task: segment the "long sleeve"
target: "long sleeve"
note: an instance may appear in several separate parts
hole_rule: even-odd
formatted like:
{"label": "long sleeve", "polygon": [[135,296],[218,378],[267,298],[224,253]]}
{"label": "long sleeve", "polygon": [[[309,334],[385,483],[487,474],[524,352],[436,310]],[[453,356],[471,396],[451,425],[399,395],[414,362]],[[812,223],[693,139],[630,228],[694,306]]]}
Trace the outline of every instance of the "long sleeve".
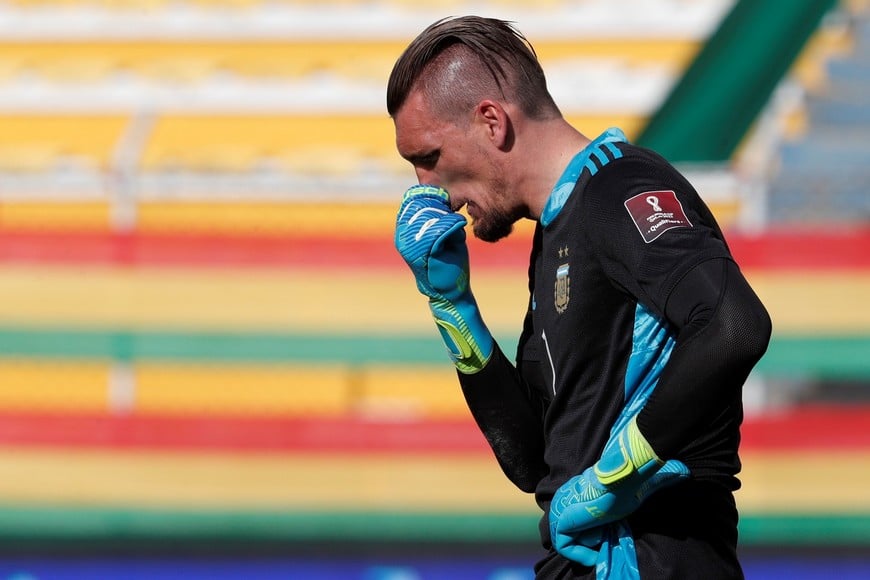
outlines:
{"label": "long sleeve", "polygon": [[732,260],[712,259],[701,263],[684,276],[671,292],[665,311],[670,322],[678,329],[677,344],[656,388],[638,418],[638,427],[661,458],[672,458],[686,443],[694,438],[730,404],[741,396],[742,386],[751,370],[767,349],[771,333],[771,321],[764,307]]}
{"label": "long sleeve", "polygon": [[544,460],[544,441],[541,411],[535,405],[528,389],[514,366],[497,346],[485,369],[475,374],[457,373],[463,393],[471,413],[492,449],[505,475],[523,492],[533,492],[541,478],[548,472]]}

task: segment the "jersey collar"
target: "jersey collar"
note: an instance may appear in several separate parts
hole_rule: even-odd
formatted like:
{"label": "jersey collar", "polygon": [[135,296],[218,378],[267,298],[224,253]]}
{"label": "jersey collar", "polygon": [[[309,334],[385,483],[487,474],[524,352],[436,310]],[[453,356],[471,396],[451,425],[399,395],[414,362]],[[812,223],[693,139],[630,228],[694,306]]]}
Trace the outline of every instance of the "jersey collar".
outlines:
{"label": "jersey collar", "polygon": [[540,219],[541,226],[547,227],[558,215],[570,196],[583,170],[588,164],[593,153],[602,145],[606,143],[627,142],[627,138],[619,128],[611,127],[589,144],[572,158],[562,175],[549,195]]}

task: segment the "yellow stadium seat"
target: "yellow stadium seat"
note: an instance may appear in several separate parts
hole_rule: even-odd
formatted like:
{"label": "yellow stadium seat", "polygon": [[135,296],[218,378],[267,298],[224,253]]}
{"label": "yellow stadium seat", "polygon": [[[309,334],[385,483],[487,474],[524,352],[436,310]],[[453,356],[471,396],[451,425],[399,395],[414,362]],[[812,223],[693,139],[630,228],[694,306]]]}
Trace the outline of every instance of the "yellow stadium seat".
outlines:
{"label": "yellow stadium seat", "polygon": [[73,200],[66,201],[50,200],[24,200],[20,201],[4,200],[0,205],[0,223],[4,228],[17,229],[65,231],[74,230],[90,230],[105,231],[111,226],[111,207],[109,201],[95,201]]}
{"label": "yellow stadium seat", "polygon": [[410,179],[416,179],[412,165],[398,154],[398,152],[392,155],[388,155],[378,159],[378,165],[385,173],[397,176],[405,175]]}
{"label": "yellow stadium seat", "polygon": [[137,413],[284,416],[300,415],[333,416],[345,414],[349,409],[348,379],[346,370],[339,367],[238,364],[221,363],[209,364],[155,363],[135,364],[136,397],[135,408]]}
{"label": "yellow stadium seat", "polygon": [[[385,82],[396,59],[403,51],[405,42],[397,40],[352,40],[304,39],[283,41],[267,40],[202,40],[190,41],[169,39],[157,41],[127,39],[120,41],[97,40],[19,41],[0,41],[0,62],[8,61],[7,69],[14,70],[24,66],[52,78],[75,78],[77,74],[88,79],[117,70],[128,70],[144,76],[173,81],[198,81],[217,70],[225,70],[242,76],[295,78],[324,73],[337,75],[351,80],[360,79]],[[545,66],[581,59],[605,59],[632,65],[657,65],[677,69],[685,66],[698,49],[698,41],[677,38],[627,39],[606,37],[568,41],[540,39],[534,45]]]}
{"label": "yellow stadium seat", "polygon": [[433,8],[446,10],[452,8],[459,8],[465,4],[464,0],[389,0],[389,3],[400,8],[412,10],[418,10],[422,8],[432,9]]}
{"label": "yellow stadium seat", "polygon": [[542,39],[534,42],[535,49],[545,69],[557,62],[584,60],[600,60],[617,61],[636,66],[653,64],[674,69],[682,69],[688,64],[701,46],[700,42],[692,39],[667,37],[659,38],[626,38],[605,36],[601,37],[567,41]]}
{"label": "yellow stadium seat", "polygon": [[39,361],[6,359],[0,362],[0,410],[8,412],[104,412],[108,410],[109,374],[109,364],[102,362],[74,362],[41,360]]}
{"label": "yellow stadium seat", "polygon": [[285,115],[167,115],[158,118],[141,160],[141,167],[146,170],[160,170],[168,167],[187,166],[218,148],[230,146],[253,149],[260,158],[292,159],[294,155],[304,156],[308,152],[320,152],[333,148],[346,159],[365,158],[379,158],[394,154],[394,140],[392,123],[385,114],[383,116],[371,115],[337,115],[333,116]]}
{"label": "yellow stadium seat", "polygon": [[[517,7],[524,8],[529,5],[528,0],[490,0],[494,5],[503,8],[515,8]],[[535,8],[546,8],[554,10],[564,3],[564,0],[535,0]]]}
{"label": "yellow stadium seat", "polygon": [[302,149],[294,149],[283,152],[279,157],[279,166],[293,173],[319,175],[349,176],[361,172],[366,161],[357,149],[345,148],[339,144],[333,147],[318,146]]}
{"label": "yellow stadium seat", "polygon": [[184,156],[176,158],[170,164],[176,168],[207,172],[243,172],[252,171],[262,157],[262,153],[257,147],[247,143],[220,142],[199,149],[188,151]]}
{"label": "yellow stadium seat", "polygon": [[9,3],[24,8],[41,8],[67,6],[70,7],[100,7],[112,10],[136,10],[162,8],[169,4],[169,0],[9,0]]}
{"label": "yellow stadium seat", "polygon": [[262,0],[189,0],[190,3],[195,6],[202,6],[211,9],[248,9],[256,7],[262,3]]}
{"label": "yellow stadium seat", "polygon": [[[142,10],[158,10],[166,8],[171,0],[91,0],[92,3],[107,9],[120,11],[129,10],[141,11]],[[78,0],[83,3],[86,0]]]}
{"label": "yellow stadium seat", "polygon": [[0,170],[17,173],[38,172],[44,172],[52,169],[59,156],[58,148],[54,145],[49,143],[42,144],[0,145]]}
{"label": "yellow stadium seat", "polygon": [[236,200],[170,201],[144,201],[138,206],[138,229],[144,232],[164,232],[168,231],[279,234],[301,236],[353,231],[357,235],[379,236],[389,232],[395,217],[394,203],[330,203],[319,201],[242,201],[240,196]]}
{"label": "yellow stadium seat", "polygon": [[128,121],[127,117],[122,115],[59,115],[3,114],[0,118],[0,147],[8,154],[26,159],[29,155],[38,157],[35,152],[52,150],[59,156],[73,158],[97,168],[107,168]]}
{"label": "yellow stadium seat", "polygon": [[831,58],[841,57],[853,50],[854,35],[845,29],[830,27],[821,27],[817,32],[813,34],[792,67],[792,75],[805,88],[811,91],[818,91],[823,89],[827,79],[826,65]]}
{"label": "yellow stadium seat", "polygon": [[0,54],[0,82],[5,82],[19,74],[23,67],[23,61],[18,55],[10,54]]}
{"label": "yellow stadium seat", "polygon": [[47,59],[34,63],[36,71],[51,81],[60,82],[84,82],[97,80],[108,76],[115,67],[112,59],[105,56],[66,57],[62,55],[56,58]]}
{"label": "yellow stadium seat", "polygon": [[147,77],[167,82],[193,84],[202,81],[217,71],[218,65],[216,58],[205,56],[201,57],[195,56],[188,57],[178,56],[167,58],[161,55],[148,62],[141,63],[136,70]]}
{"label": "yellow stadium seat", "polygon": [[854,14],[858,15],[868,13],[870,13],[870,0],[843,0],[842,4],[845,6],[848,11]]}
{"label": "yellow stadium seat", "polygon": [[386,51],[382,54],[371,54],[362,59],[349,58],[341,60],[335,60],[328,68],[342,78],[350,80],[380,81],[386,83],[395,62],[401,52]]}
{"label": "yellow stadium seat", "polygon": [[[293,171],[342,174],[354,173],[368,162],[397,173],[409,173],[409,165],[396,154],[393,124],[385,113],[381,115],[237,115],[166,115],[158,117],[141,159],[141,169],[154,171],[184,168],[203,170],[215,169],[246,170],[256,166],[256,160],[276,160],[279,165]],[[646,119],[642,115],[597,114],[593,115],[569,115],[570,120],[589,136],[596,136],[610,126],[619,126],[631,137],[636,136]]]}
{"label": "yellow stadium seat", "polygon": [[392,416],[400,418],[431,417],[453,418],[469,416],[466,403],[456,382],[455,373],[448,366],[419,367],[409,368],[376,365],[360,371],[360,395],[356,403],[357,411],[367,415]]}
{"label": "yellow stadium seat", "polygon": [[111,72],[117,65],[117,55],[111,44],[95,44],[83,42],[8,41],[0,41],[0,63],[7,62],[6,67],[17,73],[29,71],[53,81],[84,81],[97,79]]}
{"label": "yellow stadium seat", "polygon": [[383,41],[342,41],[320,40],[279,41],[263,40],[240,41],[208,40],[186,41],[173,40],[147,41],[130,39],[121,41],[80,40],[36,41],[0,41],[0,62],[7,62],[6,69],[28,68],[53,79],[75,78],[76,73],[88,79],[114,71],[127,70],[143,76],[170,80],[197,81],[220,68],[243,76],[295,78],[318,73],[332,73],[357,78],[361,77],[385,80],[395,59],[402,51],[402,43]]}
{"label": "yellow stadium seat", "polygon": [[252,66],[263,67],[268,64],[271,70],[282,76],[302,76],[327,73],[350,78],[378,79],[385,82],[395,60],[404,48],[400,42],[373,40],[350,41],[346,40],[325,40],[316,39],[285,43],[251,43],[245,51],[236,50],[227,54],[227,65],[229,69],[244,74],[251,71]]}

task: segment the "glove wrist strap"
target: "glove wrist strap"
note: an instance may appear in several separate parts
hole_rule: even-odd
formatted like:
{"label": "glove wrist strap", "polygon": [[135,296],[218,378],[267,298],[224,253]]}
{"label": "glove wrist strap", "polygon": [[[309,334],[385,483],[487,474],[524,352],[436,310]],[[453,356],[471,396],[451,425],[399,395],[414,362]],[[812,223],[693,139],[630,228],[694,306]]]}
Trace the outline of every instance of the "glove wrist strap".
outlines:
{"label": "glove wrist strap", "polygon": [[600,460],[596,463],[594,468],[596,476],[604,486],[614,486],[636,472],[645,475],[652,469],[658,468],[663,463],[654,451],[647,440],[638,429],[635,416],[630,421],[627,426],[612,439],[605,448]]}
{"label": "glove wrist strap", "polygon": [[484,323],[475,304],[468,305],[460,311],[458,306],[446,300],[432,299],[429,303],[432,314],[443,341],[447,347],[448,354],[452,361],[459,371],[465,374],[473,374],[483,369],[491,356],[494,349],[494,341],[491,334]]}

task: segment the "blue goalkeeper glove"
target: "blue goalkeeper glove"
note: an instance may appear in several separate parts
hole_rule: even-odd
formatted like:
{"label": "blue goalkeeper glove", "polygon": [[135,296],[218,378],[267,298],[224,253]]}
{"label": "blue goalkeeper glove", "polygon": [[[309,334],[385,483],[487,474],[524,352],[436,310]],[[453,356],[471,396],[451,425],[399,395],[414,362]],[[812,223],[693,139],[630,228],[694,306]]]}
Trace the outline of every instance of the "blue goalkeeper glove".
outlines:
{"label": "blue goalkeeper glove", "polygon": [[460,372],[468,374],[480,371],[487,363],[494,349],[494,339],[484,323],[469,285],[469,261],[464,227],[467,223],[465,217],[450,210],[448,193],[442,188],[426,185],[419,185],[409,188],[404,194],[398,211],[395,235],[395,246],[414,274],[419,291],[429,298],[429,306],[451,359]]}
{"label": "blue goalkeeper glove", "polygon": [[588,564],[588,551],[592,537],[587,531],[620,520],[632,513],[654,492],[688,478],[689,470],[682,462],[674,460],[664,462],[658,458],[637,427],[635,417],[609,440],[598,462],[579,475],[570,479],[557,490],[551,502],[549,521],[552,542],[557,551],[566,557]]}

